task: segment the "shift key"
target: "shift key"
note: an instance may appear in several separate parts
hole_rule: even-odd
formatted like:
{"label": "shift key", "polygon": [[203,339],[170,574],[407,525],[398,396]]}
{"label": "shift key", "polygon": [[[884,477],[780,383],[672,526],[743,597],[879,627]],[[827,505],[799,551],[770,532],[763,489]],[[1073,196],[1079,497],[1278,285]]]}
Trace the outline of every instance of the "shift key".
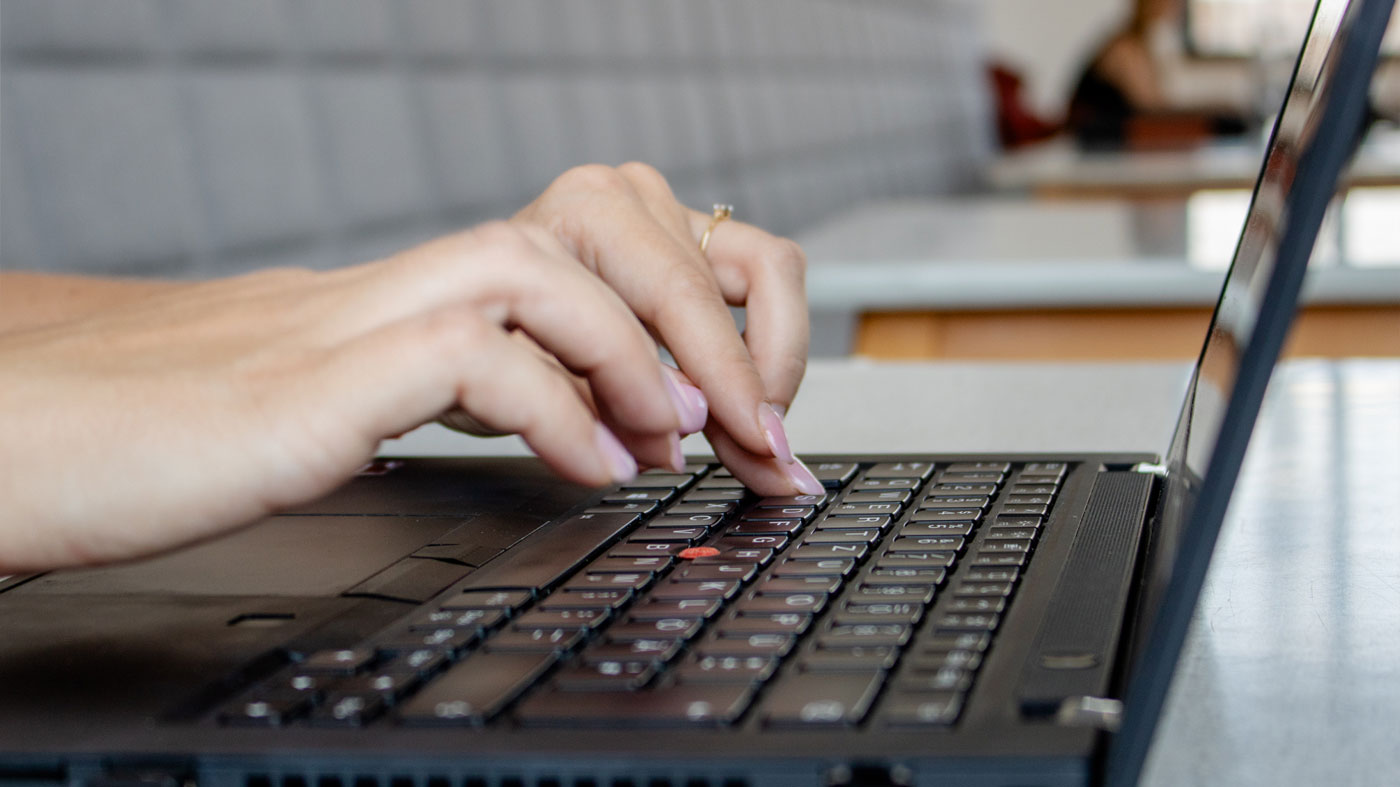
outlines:
{"label": "shift key", "polygon": [[858,724],[866,715],[879,691],[884,675],[883,670],[846,673],[802,673],[790,674],[766,693],[760,717],[767,726],[799,727],[846,726]]}
{"label": "shift key", "polygon": [[467,725],[480,724],[495,715],[538,678],[552,663],[554,655],[546,653],[478,653],[458,663],[436,678],[401,707],[399,714],[406,724],[423,725]]}

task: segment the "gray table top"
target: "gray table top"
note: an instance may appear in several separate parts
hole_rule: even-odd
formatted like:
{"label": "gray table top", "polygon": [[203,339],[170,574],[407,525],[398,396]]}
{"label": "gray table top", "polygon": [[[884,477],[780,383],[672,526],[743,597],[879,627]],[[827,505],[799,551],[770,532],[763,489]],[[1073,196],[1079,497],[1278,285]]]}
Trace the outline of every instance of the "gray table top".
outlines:
{"label": "gray table top", "polygon": [[[1272,383],[1143,780],[1148,785],[1394,783],[1400,758],[1400,537],[1400,361],[1286,362]],[[788,424],[798,451],[1164,451],[1189,370],[1179,364],[897,364],[835,361],[814,363]],[[483,442],[427,428],[385,445],[385,454],[523,454],[524,446],[510,439]],[[687,442],[691,453],[702,453],[703,443]]]}

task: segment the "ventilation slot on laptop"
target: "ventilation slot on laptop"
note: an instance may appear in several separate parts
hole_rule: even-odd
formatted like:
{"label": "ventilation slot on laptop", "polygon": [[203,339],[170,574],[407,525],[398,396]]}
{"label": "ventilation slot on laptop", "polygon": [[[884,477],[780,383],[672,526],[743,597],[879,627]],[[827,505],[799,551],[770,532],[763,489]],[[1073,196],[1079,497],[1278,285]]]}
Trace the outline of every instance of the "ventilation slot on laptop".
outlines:
{"label": "ventilation slot on laptop", "polygon": [[385,775],[335,773],[310,773],[266,774],[247,774],[243,780],[243,787],[750,787],[746,779],[723,779],[655,777],[642,780],[627,777],[559,776],[524,777],[517,775],[496,775],[428,774],[412,776],[402,774]]}

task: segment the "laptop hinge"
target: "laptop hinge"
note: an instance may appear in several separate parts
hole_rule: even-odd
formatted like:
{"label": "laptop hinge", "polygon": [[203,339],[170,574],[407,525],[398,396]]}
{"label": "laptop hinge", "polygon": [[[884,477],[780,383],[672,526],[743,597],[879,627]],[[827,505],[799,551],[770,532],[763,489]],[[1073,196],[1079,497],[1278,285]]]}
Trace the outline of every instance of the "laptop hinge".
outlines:
{"label": "laptop hinge", "polygon": [[1159,477],[1166,477],[1168,473],[1168,469],[1166,464],[1156,464],[1143,462],[1135,465],[1131,468],[1133,472],[1152,475]]}
{"label": "laptop hinge", "polygon": [[1109,732],[1116,732],[1120,726],[1122,714],[1122,702],[1116,699],[1086,696],[1066,697],[1061,703],[1055,716],[1056,723],[1062,726],[1081,727],[1090,727]]}

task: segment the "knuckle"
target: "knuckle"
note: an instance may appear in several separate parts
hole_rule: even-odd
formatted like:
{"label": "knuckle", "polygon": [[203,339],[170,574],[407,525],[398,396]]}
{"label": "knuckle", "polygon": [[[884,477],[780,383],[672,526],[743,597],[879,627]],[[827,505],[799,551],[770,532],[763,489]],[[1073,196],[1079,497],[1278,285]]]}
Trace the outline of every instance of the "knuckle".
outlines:
{"label": "knuckle", "polygon": [[518,227],[504,220],[497,220],[484,223],[474,228],[471,232],[473,237],[476,241],[489,248],[513,252],[517,252],[528,243],[525,237]]}
{"label": "knuckle", "polygon": [[778,238],[764,255],[762,261],[764,265],[780,272],[804,277],[807,265],[807,259],[805,253],[799,244],[787,238]]}
{"label": "knuckle", "polygon": [[666,178],[660,171],[653,166],[644,162],[633,160],[618,166],[618,171],[625,176],[653,186],[670,188]]}
{"label": "knuckle", "polygon": [[586,164],[573,167],[565,172],[555,181],[556,185],[573,189],[608,192],[621,190],[627,187],[626,178],[617,170],[609,166],[601,164]]}

